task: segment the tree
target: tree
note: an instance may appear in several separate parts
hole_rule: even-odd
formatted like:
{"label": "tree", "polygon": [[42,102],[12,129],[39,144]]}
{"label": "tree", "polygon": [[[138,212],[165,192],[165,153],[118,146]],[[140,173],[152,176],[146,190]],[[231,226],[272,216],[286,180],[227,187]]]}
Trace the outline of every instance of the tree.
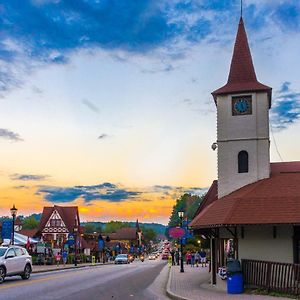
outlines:
{"label": "tree", "polygon": [[104,230],[105,233],[110,233],[115,232],[119,229],[127,227],[132,227],[129,223],[125,222],[117,221],[111,221],[107,223],[106,224]]}
{"label": "tree", "polygon": [[141,227],[142,233],[143,231],[144,240],[146,244],[150,241],[156,241],[157,235],[154,229],[150,228]]}
{"label": "tree", "polygon": [[173,207],[168,226],[170,227],[174,227],[179,225],[180,223],[180,218],[178,217],[178,213],[179,211],[183,211],[185,212],[185,216],[188,220],[192,220],[198,208],[204,197],[204,195],[201,196],[193,195],[186,193],[176,200],[176,204]]}
{"label": "tree", "polygon": [[23,223],[23,229],[37,229],[39,224],[39,220],[38,222],[34,216],[30,216],[26,218],[24,218]]}

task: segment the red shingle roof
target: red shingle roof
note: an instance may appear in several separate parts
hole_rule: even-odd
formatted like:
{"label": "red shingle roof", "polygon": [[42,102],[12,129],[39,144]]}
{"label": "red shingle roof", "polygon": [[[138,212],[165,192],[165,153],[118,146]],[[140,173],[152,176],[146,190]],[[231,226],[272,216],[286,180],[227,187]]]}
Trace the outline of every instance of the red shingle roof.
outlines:
{"label": "red shingle roof", "polygon": [[271,108],[271,93],[272,89],[265,85],[260,83],[257,79],[254,67],[246,33],[242,17],[241,17],[238,28],[230,70],[228,80],[226,85],[218,89],[212,93],[216,103],[216,96],[220,95],[240,93],[249,92],[267,92],[269,98],[270,106]]}
{"label": "red shingle roof", "polygon": [[40,222],[38,231],[41,232],[44,228],[46,224],[51,216],[54,210],[58,210],[57,211],[61,217],[66,226],[70,233],[74,230],[76,216],[77,216],[79,225],[80,223],[79,218],[78,207],[76,206],[71,206],[67,207],[59,206],[55,205],[54,207],[44,207],[42,215]]}
{"label": "red shingle roof", "polygon": [[109,236],[111,240],[136,240],[137,238],[137,229],[134,227],[128,227],[126,228],[122,228],[117,230],[116,232],[107,235]]}
{"label": "red shingle roof", "polygon": [[271,177],[267,179],[261,180],[246,186],[218,200],[213,201],[212,203],[202,209],[189,225],[194,228],[205,228],[213,226],[239,225],[246,224],[300,224],[300,162],[292,162],[290,163],[279,163],[271,164]]}

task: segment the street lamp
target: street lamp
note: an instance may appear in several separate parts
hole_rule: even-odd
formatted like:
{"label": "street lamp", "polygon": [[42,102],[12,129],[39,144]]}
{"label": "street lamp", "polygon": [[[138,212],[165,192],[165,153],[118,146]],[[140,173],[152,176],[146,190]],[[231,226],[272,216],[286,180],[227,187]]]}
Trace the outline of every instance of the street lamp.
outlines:
{"label": "street lamp", "polygon": [[[183,261],[183,245],[182,236],[180,239],[180,251],[181,255],[180,266],[180,272],[182,273],[184,272]],[[183,228],[183,222],[184,212],[179,210],[178,215],[180,219],[180,227]]]}
{"label": "street lamp", "polygon": [[75,227],[74,228],[73,232],[74,230],[75,240],[75,251],[74,262],[74,266],[77,266],[77,235],[78,229],[79,228]]}
{"label": "street lamp", "polygon": [[18,209],[15,206],[15,204],[12,205],[14,206],[10,209],[13,220],[12,229],[12,240],[11,242],[13,246],[14,244],[14,233],[15,221]]}

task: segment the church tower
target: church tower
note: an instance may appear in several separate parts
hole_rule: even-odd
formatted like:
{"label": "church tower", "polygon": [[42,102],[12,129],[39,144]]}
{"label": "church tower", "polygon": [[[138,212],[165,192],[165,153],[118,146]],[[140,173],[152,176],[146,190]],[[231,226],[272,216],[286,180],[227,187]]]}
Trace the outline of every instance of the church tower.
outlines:
{"label": "church tower", "polygon": [[227,84],[212,93],[217,107],[217,134],[218,156],[218,199],[244,186],[265,178],[270,177],[269,130],[269,110],[271,106],[271,88],[258,82],[255,71],[244,25],[243,19],[241,16],[238,28]]}

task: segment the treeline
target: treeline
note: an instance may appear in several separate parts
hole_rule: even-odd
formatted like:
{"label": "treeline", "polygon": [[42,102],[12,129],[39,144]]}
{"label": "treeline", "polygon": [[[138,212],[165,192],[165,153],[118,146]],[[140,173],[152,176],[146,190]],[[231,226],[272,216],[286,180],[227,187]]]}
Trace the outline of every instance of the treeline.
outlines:
{"label": "treeline", "polygon": [[170,227],[174,227],[179,225],[180,223],[180,219],[178,215],[179,210],[184,212],[185,219],[186,218],[190,221],[192,220],[201,202],[202,202],[205,195],[199,196],[186,193],[181,196],[181,197],[177,199],[172,211],[168,225]]}

